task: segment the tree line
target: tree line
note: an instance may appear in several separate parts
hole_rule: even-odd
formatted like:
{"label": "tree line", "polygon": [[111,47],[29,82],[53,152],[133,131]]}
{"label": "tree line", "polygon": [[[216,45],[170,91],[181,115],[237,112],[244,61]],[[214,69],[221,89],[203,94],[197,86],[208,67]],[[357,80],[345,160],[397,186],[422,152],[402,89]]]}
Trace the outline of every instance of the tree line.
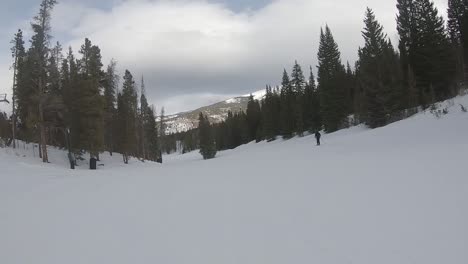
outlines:
{"label": "tree line", "polygon": [[[290,75],[284,69],[281,86],[274,87],[266,86],[266,96],[258,102],[251,95],[246,112],[229,113],[225,121],[218,124],[206,124],[206,116],[200,114],[200,126],[208,127],[211,132],[191,131],[178,135],[184,152],[200,148],[204,158],[210,158],[203,149],[215,149],[220,150],[231,149],[251,141],[274,140],[279,136],[288,139],[294,136],[302,136],[306,132],[315,132],[323,129],[327,134],[357,124],[364,124],[371,128],[378,128],[416,113],[421,109],[425,109],[436,102],[456,96],[468,79],[468,0],[448,0],[448,21],[447,25],[431,0],[397,0],[397,29],[400,37],[397,49],[393,44],[378,21],[372,9],[367,8],[363,22],[364,26],[362,32],[364,44],[358,51],[358,59],[352,68],[349,63],[343,65],[338,45],[334,39],[331,29],[327,26],[321,29],[318,52],[317,79],[311,66],[308,81],[301,67],[296,60]],[[199,137],[198,141],[193,139],[194,135]]]}
{"label": "tree line", "polygon": [[[218,124],[210,124],[207,117],[201,113],[199,118],[200,128],[182,133],[166,136],[162,117],[161,124],[157,125],[154,107],[149,106],[145,95],[144,80],[139,96],[133,75],[127,70],[124,75],[122,88],[118,89],[118,78],[112,61],[104,72],[99,48],[87,38],[79,51],[80,58],[76,59],[71,47],[64,58],[59,42],[50,48],[50,13],[56,4],[56,0],[43,0],[38,14],[31,24],[33,32],[29,50],[25,49],[21,30],[15,36],[12,47],[14,78],[13,115],[10,121],[4,115],[0,117],[0,125],[7,123],[14,129],[0,129],[4,134],[8,133],[23,140],[39,142],[43,161],[47,162],[47,145],[64,146],[69,144],[74,153],[79,155],[87,151],[96,158],[101,151],[122,152],[125,163],[132,156],[153,160],[159,159],[161,151],[169,153],[179,148],[186,152],[200,148],[204,158],[213,158],[217,150],[231,149],[252,141],[273,140],[280,136],[286,139],[320,130],[330,133],[349,126],[363,123],[372,128],[377,128],[406,117],[439,101],[455,96],[468,79],[468,0],[448,0],[448,19],[447,24],[431,0],[397,0],[397,28],[400,43],[396,46],[392,43],[370,7],[365,12],[362,34],[364,45],[358,49],[358,59],[353,66],[342,62],[339,47],[328,25],[321,29],[316,74],[312,66],[307,80],[302,68],[297,61],[290,73],[283,71],[281,85],[274,87],[267,85],[265,97],[259,101],[251,97],[245,112],[229,113],[226,120]],[[64,131],[69,131],[70,139]]]}
{"label": "tree line", "polygon": [[39,12],[34,18],[31,24],[33,34],[30,41],[30,46],[26,49],[22,31],[18,30],[12,42],[13,69],[14,73],[13,84],[13,109],[10,124],[12,128],[10,135],[13,139],[17,138],[26,141],[39,143],[40,149],[39,154],[44,162],[48,162],[47,146],[68,147],[75,156],[79,158],[85,153],[89,153],[91,157],[99,159],[99,154],[105,151],[111,153],[118,152],[123,154],[123,162],[128,163],[130,156],[156,161],[161,159],[160,139],[164,133],[164,125],[157,124],[155,108],[147,101],[143,77],[140,92],[130,71],[125,70],[122,87],[119,87],[119,77],[116,72],[116,62],[112,60],[104,70],[100,48],[86,38],[76,58],[71,46],[64,55],[59,41],[52,47],[50,32],[51,13],[57,0],[42,0]]}

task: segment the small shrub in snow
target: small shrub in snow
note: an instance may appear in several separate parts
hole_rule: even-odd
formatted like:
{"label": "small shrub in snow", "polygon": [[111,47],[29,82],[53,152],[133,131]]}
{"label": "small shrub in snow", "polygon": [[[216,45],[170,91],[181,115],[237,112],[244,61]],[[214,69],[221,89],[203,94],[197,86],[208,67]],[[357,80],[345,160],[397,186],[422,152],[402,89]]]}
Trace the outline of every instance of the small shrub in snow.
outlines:
{"label": "small shrub in snow", "polygon": [[431,108],[430,113],[434,115],[435,117],[439,119],[440,118],[443,116],[448,114],[449,113],[448,108],[445,108],[441,110],[442,109],[438,109],[432,110],[432,106]]}
{"label": "small shrub in snow", "polygon": [[461,111],[466,113],[467,111],[467,109],[464,105],[460,104],[461,110]]}

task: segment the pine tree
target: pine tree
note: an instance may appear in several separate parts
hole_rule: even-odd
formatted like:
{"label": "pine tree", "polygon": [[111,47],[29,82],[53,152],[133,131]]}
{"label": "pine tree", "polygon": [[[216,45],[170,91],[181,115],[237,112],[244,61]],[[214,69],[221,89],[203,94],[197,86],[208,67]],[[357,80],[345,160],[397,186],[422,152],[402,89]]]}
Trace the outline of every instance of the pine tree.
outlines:
{"label": "pine tree", "polygon": [[364,47],[359,50],[359,74],[358,79],[363,92],[363,97],[365,109],[363,115],[365,121],[368,126],[372,128],[383,126],[387,124],[391,115],[395,112],[400,109],[399,104],[401,100],[401,77],[398,56],[394,50],[387,36],[383,31],[383,28],[376,19],[372,10],[369,7],[366,12],[366,16],[364,21],[365,27],[362,33],[365,43]]}
{"label": "pine tree", "polygon": [[277,85],[273,90],[271,86],[270,89],[272,92],[272,110],[274,135],[278,136],[281,135],[282,131],[281,108],[282,107],[281,102],[281,88]]}
{"label": "pine tree", "polygon": [[12,92],[13,90],[12,99],[12,130],[13,148],[16,148],[16,135],[17,119],[16,115],[17,111],[17,106],[16,102],[17,94],[17,88],[19,80],[22,78],[23,70],[23,62],[25,58],[26,54],[24,46],[23,34],[21,30],[18,30],[14,37],[12,41],[13,46],[11,49],[12,55],[13,61],[14,59],[13,66],[13,83]]}
{"label": "pine tree", "polygon": [[89,152],[91,157],[98,157],[99,153],[104,150],[104,116],[105,100],[101,94],[102,90],[102,85],[101,81],[104,77],[102,66],[100,50],[98,47],[93,45],[89,39],[85,39],[85,43],[81,46],[80,54],[82,54],[82,58],[80,61],[80,88],[78,92],[77,100],[79,103],[79,124],[80,130],[79,142],[80,148]]}
{"label": "pine tree", "polygon": [[1,139],[5,139],[10,138],[12,137],[11,132],[12,134],[10,121],[8,118],[6,113],[4,112],[0,112],[0,140],[0,144],[2,144],[4,143]]}
{"label": "pine tree", "polygon": [[67,107],[67,111],[65,115],[66,125],[70,133],[70,141],[69,143],[73,152],[77,155],[81,155],[80,134],[80,115],[81,107],[79,98],[80,98],[81,87],[82,81],[79,72],[79,68],[71,47],[70,46],[66,58],[62,63],[61,73],[62,83],[62,100]]}
{"label": "pine tree", "polygon": [[[165,111],[164,107],[162,107],[160,112],[159,131],[159,139],[161,151],[163,151],[167,150],[166,134],[165,115]],[[166,152],[167,154],[167,151]]]}
{"label": "pine tree", "polygon": [[46,130],[45,117],[45,104],[47,100],[47,64],[49,52],[48,46],[50,37],[50,26],[51,12],[56,3],[56,0],[42,0],[39,12],[31,24],[34,34],[31,41],[31,48],[29,54],[30,60],[32,83],[34,84],[33,93],[30,95],[35,99],[30,101],[37,107],[36,116],[30,119],[32,122],[37,124],[39,128],[40,155],[42,158],[43,162],[48,162]]}
{"label": "pine tree", "polygon": [[434,93],[435,98],[423,99],[423,104],[440,100],[445,99],[453,95],[453,89],[455,73],[455,62],[449,40],[446,33],[444,18],[438,14],[438,10],[430,0],[418,0],[421,16],[421,38],[419,43],[424,45],[414,53],[415,57],[414,67],[416,78],[420,78],[421,85],[426,88],[423,92],[422,96],[427,96]]}
{"label": "pine tree", "polygon": [[[198,131],[195,129],[182,133],[181,139],[182,137],[182,144],[181,148],[183,154],[190,152],[196,149],[197,149],[197,137]],[[220,128],[223,122],[222,123],[215,126],[215,133],[217,134],[217,138],[219,136]],[[219,146],[218,142],[218,138],[216,139],[217,145],[217,149],[220,150],[224,149]]]}
{"label": "pine tree", "polygon": [[[225,121],[215,125],[215,138],[217,150],[224,150],[228,149],[228,141],[227,134],[228,136],[227,126]],[[196,132],[195,137],[199,136]],[[185,151],[185,149],[183,150],[186,152],[191,151],[189,150]],[[193,141],[193,138],[189,140]],[[195,142],[192,143],[195,145]],[[198,141],[198,140],[199,139],[195,140]],[[197,147],[199,146],[194,146]]]}
{"label": "pine tree", "polygon": [[283,75],[282,81],[281,96],[281,110],[280,114],[281,126],[281,133],[284,139],[288,139],[292,137],[295,130],[295,121],[294,110],[295,96],[292,85],[289,78],[288,74],[286,70],[284,70]]}
{"label": "pine tree", "polygon": [[458,55],[458,67],[463,79],[468,82],[468,0],[448,0],[448,28],[451,40],[453,44]]}
{"label": "pine tree", "polygon": [[261,109],[260,104],[257,99],[256,101],[252,95],[250,95],[249,100],[247,106],[246,115],[249,131],[249,141],[256,140],[260,140],[260,136],[258,133],[261,123]]}
{"label": "pine tree", "polygon": [[161,155],[158,138],[158,133],[156,121],[156,117],[155,110],[153,106],[147,108],[146,120],[145,125],[145,131],[146,139],[148,146],[148,155],[149,159],[153,161],[157,161],[163,157],[159,156]]}
{"label": "pine tree", "polygon": [[34,90],[33,79],[34,81],[33,68],[34,64],[32,62],[31,53],[30,49],[25,55],[22,61],[21,66],[19,63],[17,69],[18,70],[17,75],[16,87],[15,88],[14,95],[16,103],[16,114],[17,120],[20,124],[21,129],[20,133],[22,133],[25,140],[31,141],[33,137],[30,133],[35,125],[30,114],[37,109],[37,105],[32,103],[32,94],[34,94]]}
{"label": "pine tree", "polygon": [[355,113],[354,105],[356,86],[356,74],[351,67],[351,65],[347,61],[346,70],[345,83],[347,88],[348,94],[347,93],[348,110],[349,113]]}
{"label": "pine tree", "polygon": [[299,136],[302,136],[304,131],[304,121],[303,112],[304,104],[303,99],[304,101],[304,95],[306,84],[304,75],[300,65],[295,60],[295,62],[291,76],[291,85],[293,90],[294,96],[292,105],[294,114],[295,125],[295,129]]}
{"label": "pine tree", "polygon": [[[399,13],[397,17],[397,27],[400,37],[400,51],[405,83],[407,87],[411,87],[409,82],[411,75],[414,75],[418,94],[417,103],[426,106],[430,103],[441,99],[445,99],[453,93],[453,79],[455,75],[455,62],[451,47],[445,30],[444,21],[430,0],[398,0],[397,6]],[[414,101],[412,98],[407,101]],[[435,98],[431,98],[432,93]]]}
{"label": "pine tree", "polygon": [[136,140],[135,136],[136,130],[135,123],[137,112],[137,95],[135,87],[135,83],[132,75],[127,69],[123,78],[124,81],[122,91],[118,96],[118,109],[119,121],[121,133],[120,140],[120,151],[122,152],[123,156],[124,163],[128,164],[130,155],[135,155],[136,151]]}
{"label": "pine tree", "polygon": [[140,141],[142,156],[140,156],[144,159],[149,159],[148,145],[148,134],[149,130],[148,125],[148,117],[150,109],[149,106],[146,96],[145,84],[144,83],[144,79],[142,76],[141,85],[140,106],[140,127],[141,125],[140,132]]}
{"label": "pine tree", "polygon": [[410,50],[414,47],[414,39],[416,35],[417,30],[415,21],[416,19],[414,13],[414,0],[397,0],[397,7],[398,11],[397,18],[397,29],[400,38],[399,45],[404,76],[404,79],[407,84],[408,78],[407,74],[410,66],[409,57]]}
{"label": "pine tree", "polygon": [[71,83],[70,68],[68,59],[64,59],[61,61],[60,74],[60,82],[62,87],[61,92],[62,100],[64,101],[66,100],[66,96],[69,91]]}
{"label": "pine tree", "polygon": [[321,129],[320,110],[320,96],[316,86],[315,79],[312,69],[310,66],[310,77],[305,89],[304,96],[304,112],[303,117],[304,115],[304,128],[310,132],[314,132]]}
{"label": "pine tree", "polygon": [[116,144],[115,149],[122,154],[123,160],[124,163],[128,164],[129,157],[124,142],[126,134],[126,127],[124,123],[126,120],[126,116],[125,112],[127,107],[124,103],[122,95],[122,92],[118,92],[117,95],[117,99],[116,118],[115,116],[116,122],[116,127],[115,125],[116,130],[114,134],[114,136],[116,139],[117,146]]}
{"label": "pine tree", "polygon": [[50,51],[49,61],[47,66],[48,68],[48,73],[49,81],[48,86],[47,88],[50,93],[55,96],[60,96],[62,87],[61,80],[60,69],[60,65],[63,59],[61,43],[57,42],[55,47]]}
{"label": "pine tree", "polygon": [[216,143],[214,139],[212,128],[209,121],[207,117],[202,114],[204,113],[200,113],[199,118],[199,128],[200,152],[203,157],[205,160],[209,159],[213,159],[216,155],[217,150],[216,149]]}
{"label": "pine tree", "polygon": [[261,111],[262,111],[263,133],[262,133],[267,141],[271,141],[275,139],[278,134],[278,128],[277,124],[279,119],[279,107],[277,104],[277,96],[273,90],[272,87],[267,85],[266,88],[266,94],[262,104]]}
{"label": "pine tree", "polygon": [[112,60],[108,66],[105,74],[104,91],[104,100],[105,104],[104,109],[104,130],[105,148],[109,151],[110,155],[115,151],[116,143],[116,139],[114,131],[117,125],[116,118],[116,95],[118,84],[119,77],[116,73],[116,61]]}
{"label": "pine tree", "polygon": [[60,102],[63,104],[62,115],[62,126],[63,131],[60,132],[67,132],[62,136],[66,137],[64,139],[65,145],[71,153],[76,152],[72,145],[71,138],[71,111],[73,108],[71,104],[74,98],[71,95],[72,84],[71,79],[70,68],[68,58],[62,58],[60,69],[60,87],[61,85],[60,93],[56,96],[60,98]]}
{"label": "pine tree", "polygon": [[66,147],[66,139],[64,131],[66,121],[64,118],[67,110],[63,100],[62,91],[63,86],[60,66],[63,60],[62,47],[60,43],[56,41],[56,45],[49,51],[49,56],[47,66],[47,74],[48,80],[46,88],[48,96],[44,108],[45,117],[47,125],[48,135],[48,144],[61,147]]}
{"label": "pine tree", "polygon": [[333,132],[341,128],[344,124],[348,112],[346,99],[348,92],[345,87],[345,71],[344,67],[341,63],[340,54],[336,43],[328,26],[326,26],[325,31],[321,30],[320,42],[318,56],[319,65],[318,66],[318,82],[319,82],[321,114],[324,127],[326,132]]}

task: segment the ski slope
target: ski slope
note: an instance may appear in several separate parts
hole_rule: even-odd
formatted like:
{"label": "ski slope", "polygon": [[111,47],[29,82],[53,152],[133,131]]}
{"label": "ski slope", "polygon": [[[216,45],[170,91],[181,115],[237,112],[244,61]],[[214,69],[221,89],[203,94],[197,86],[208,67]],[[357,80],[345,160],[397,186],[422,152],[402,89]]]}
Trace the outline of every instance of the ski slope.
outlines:
{"label": "ski slope", "polygon": [[439,118],[427,112],[377,130],[356,127],[323,136],[323,146],[316,148],[313,136],[269,143],[250,144],[231,151],[221,152],[215,160],[203,161],[198,153],[167,156],[163,165],[133,160],[130,165],[122,165],[118,155],[102,157],[104,165],[97,171],[85,170],[86,165],[75,171],[68,170],[64,152],[51,149],[52,164],[44,165],[32,157],[32,150],[0,149],[0,263],[11,264],[94,264],[153,263],[176,264],[283,264],[288,263],[355,264],[464,264],[468,263],[468,113],[461,112],[459,102],[468,107],[468,97],[458,97],[452,103],[444,102],[442,108],[447,106],[450,113]]}

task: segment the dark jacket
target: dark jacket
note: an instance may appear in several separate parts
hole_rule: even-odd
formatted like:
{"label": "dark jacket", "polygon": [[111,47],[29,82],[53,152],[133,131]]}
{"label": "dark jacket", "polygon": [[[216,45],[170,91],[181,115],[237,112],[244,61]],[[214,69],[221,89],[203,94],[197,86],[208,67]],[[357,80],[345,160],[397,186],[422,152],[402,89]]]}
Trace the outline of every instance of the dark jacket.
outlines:
{"label": "dark jacket", "polygon": [[318,139],[322,138],[321,137],[320,131],[319,133],[318,130],[315,134],[315,137]]}

